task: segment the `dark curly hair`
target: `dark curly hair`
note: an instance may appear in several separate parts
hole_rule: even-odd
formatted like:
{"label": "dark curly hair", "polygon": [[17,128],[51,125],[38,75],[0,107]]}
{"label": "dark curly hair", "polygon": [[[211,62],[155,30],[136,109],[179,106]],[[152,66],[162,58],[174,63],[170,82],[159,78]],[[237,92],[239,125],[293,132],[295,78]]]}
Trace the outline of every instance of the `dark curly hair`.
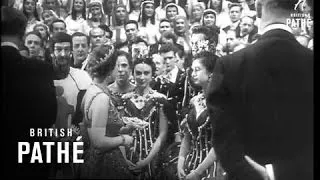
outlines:
{"label": "dark curly hair", "polygon": [[104,79],[111,74],[115,67],[116,61],[117,60],[116,56],[114,52],[114,47],[110,45],[104,44],[102,45],[94,48],[92,52],[89,56],[88,67],[88,71],[89,73],[93,78]]}
{"label": "dark curly hair", "polygon": [[156,75],[155,74],[156,68],[155,64],[152,59],[152,57],[141,57],[143,58],[138,58],[134,61],[133,68],[133,75],[134,73],[134,69],[136,65],[141,64],[146,64],[150,66],[152,70],[152,76]]}

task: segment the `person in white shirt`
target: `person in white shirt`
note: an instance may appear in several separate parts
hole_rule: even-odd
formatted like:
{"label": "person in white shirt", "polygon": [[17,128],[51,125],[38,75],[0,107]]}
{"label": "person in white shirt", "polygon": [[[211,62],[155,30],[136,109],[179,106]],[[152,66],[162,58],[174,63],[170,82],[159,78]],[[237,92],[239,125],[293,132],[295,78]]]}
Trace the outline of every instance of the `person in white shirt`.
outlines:
{"label": "person in white shirt", "polygon": [[78,69],[82,68],[84,62],[88,56],[89,52],[89,46],[90,42],[89,37],[84,34],[80,32],[77,32],[72,35],[72,49],[73,59],[73,63],[71,66]]}
{"label": "person in white shirt", "polygon": [[66,17],[65,21],[67,26],[67,32],[70,36],[71,35],[76,32],[81,32],[86,34],[89,30],[88,31],[89,27],[87,26],[86,19],[86,5],[85,0],[74,0],[73,3],[71,13],[70,15]]}
{"label": "person in white shirt", "polygon": [[139,20],[139,16],[141,11],[141,0],[129,0],[129,11],[128,9],[129,15],[129,20],[133,20],[137,21]]}
{"label": "person in white shirt", "polygon": [[158,31],[158,25],[159,21],[156,21],[155,16],[155,11],[154,2],[149,0],[145,1],[141,4],[142,7],[141,12],[138,23],[139,23],[139,31],[144,32],[146,32],[148,41],[147,40],[149,46],[150,45],[157,43],[156,36],[156,35]]}
{"label": "person in white shirt", "polygon": [[[84,90],[88,88],[92,81],[88,73],[82,70],[70,67],[71,63],[72,41],[71,36],[63,32],[59,32],[54,34],[52,38],[52,59],[55,76],[54,85],[63,89],[62,97],[66,98],[67,103],[71,105],[75,110],[77,103],[77,98],[79,90]],[[67,122],[69,127],[71,124],[71,116],[69,116]]]}

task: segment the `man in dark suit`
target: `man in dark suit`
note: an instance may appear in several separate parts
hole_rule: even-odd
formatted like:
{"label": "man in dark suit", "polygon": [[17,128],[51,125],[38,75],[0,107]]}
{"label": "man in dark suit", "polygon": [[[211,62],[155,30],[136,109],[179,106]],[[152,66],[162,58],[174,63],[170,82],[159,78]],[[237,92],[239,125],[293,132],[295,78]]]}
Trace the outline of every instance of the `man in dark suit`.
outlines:
{"label": "man in dark suit", "polygon": [[210,117],[215,128],[213,137],[216,153],[228,175],[229,179],[246,180],[274,179],[279,180],[313,180],[313,52],[299,44],[295,39],[286,23],[286,18],[290,18],[290,12],[294,9],[295,1],[291,0],[257,0],[258,15],[261,11],[261,20],[262,36],[256,43],[231,55],[221,58],[216,65],[214,73],[208,91],[207,102],[210,113]]}
{"label": "man in dark suit", "polygon": [[[19,176],[22,177],[49,177],[49,164],[35,162],[30,164],[31,155],[34,142],[41,142],[48,140],[44,137],[31,137],[29,133],[31,128],[48,128],[52,126],[56,118],[56,102],[55,89],[53,85],[53,71],[52,66],[42,61],[34,59],[27,59],[21,56],[19,52],[19,48],[27,24],[27,20],[23,13],[12,8],[6,7],[1,7],[1,46],[2,68],[2,83],[3,87],[2,92],[2,114],[3,120],[2,139],[4,142],[2,161],[4,166],[10,171],[4,171],[4,176],[9,177]],[[18,163],[18,142],[30,142],[30,155],[23,155],[23,163]],[[42,154],[43,161],[45,162],[46,158],[45,154]],[[45,152],[45,146],[40,146],[42,151]]]}

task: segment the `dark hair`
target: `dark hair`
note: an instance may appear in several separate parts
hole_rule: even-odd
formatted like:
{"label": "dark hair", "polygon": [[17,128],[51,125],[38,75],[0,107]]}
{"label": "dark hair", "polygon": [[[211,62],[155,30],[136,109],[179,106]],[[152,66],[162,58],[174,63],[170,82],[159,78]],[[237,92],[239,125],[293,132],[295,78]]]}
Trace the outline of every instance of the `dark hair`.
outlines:
{"label": "dark hair", "polygon": [[109,26],[108,26],[105,24],[100,24],[98,27],[104,30],[104,31],[109,33],[110,35],[110,40],[113,36],[113,32],[110,30]]}
{"label": "dark hair", "polygon": [[126,26],[129,24],[135,24],[138,30],[139,28],[139,26],[137,21],[133,20],[131,20],[127,21],[124,25],[124,29],[126,29]]}
{"label": "dark hair", "polygon": [[[76,14],[76,12],[74,6],[75,0],[73,0],[72,8],[71,12],[71,16],[73,20],[76,20],[77,19]],[[83,18],[86,20],[86,1],[84,0],[82,0],[83,2],[82,17]]]}
{"label": "dark hair", "polygon": [[208,54],[205,55],[195,59],[196,61],[196,59],[200,61],[200,62],[206,69],[209,73],[212,73],[214,69],[216,62],[218,58],[218,56],[214,55],[208,53]]}
{"label": "dark hair", "polygon": [[[165,3],[163,2],[168,0],[162,0],[162,8],[163,8],[169,3]],[[172,0],[174,1],[170,3],[176,3],[176,0]]]}
{"label": "dark hair", "polygon": [[145,11],[144,9],[147,4],[152,4],[154,9],[154,13],[153,14],[151,18],[150,16],[151,21],[151,25],[152,23],[154,26],[155,22],[155,7],[153,3],[147,2],[148,3],[143,3],[143,6],[140,13],[141,13],[141,17],[140,15],[138,21],[140,22],[141,20],[142,26],[142,27],[146,27],[147,22],[148,18],[147,16],[146,18]]}
{"label": "dark hair", "polygon": [[171,4],[166,7],[166,11],[167,13],[167,9],[170,7],[175,7],[177,11],[177,14],[179,14],[179,10],[177,6],[177,5],[169,3]]}
{"label": "dark hair", "polygon": [[220,1],[220,5],[219,5],[218,9],[214,9],[213,4],[210,2],[213,0],[209,0],[207,5],[207,9],[212,9],[216,11],[218,12],[216,13],[221,13],[222,9],[223,0]]}
{"label": "dark hair", "polygon": [[236,7],[240,7],[240,11],[244,10],[243,9],[243,8],[240,3],[231,3],[228,5],[228,9],[231,10],[231,8]]}
{"label": "dark hair", "polygon": [[89,37],[93,36],[92,35],[92,31],[96,29],[100,29],[103,30],[103,35],[105,35],[105,30],[104,29],[100,27],[95,27],[97,28],[92,28],[89,32]]}
{"label": "dark hair", "polygon": [[21,38],[23,37],[27,24],[27,19],[22,12],[15,9],[15,8],[1,6],[1,31],[2,35],[11,35],[18,36]]}
{"label": "dark hair", "polygon": [[271,9],[276,9],[278,8],[291,11],[294,9],[296,3],[297,5],[298,1],[299,0],[269,0],[271,1],[267,1],[266,6],[267,7]]}
{"label": "dark hair", "polygon": [[53,32],[53,24],[58,22],[62,22],[64,25],[66,29],[67,26],[64,20],[60,19],[56,19],[51,23],[49,29],[50,27],[50,32]]}
{"label": "dark hair", "polygon": [[90,45],[90,38],[85,34],[81,32],[77,32],[73,33],[71,37],[71,38],[73,42],[73,38],[76,37],[86,37],[87,40],[87,44]]}
{"label": "dark hair", "polygon": [[205,37],[205,39],[210,41],[211,42],[215,42],[217,45],[219,37],[219,31],[221,31],[217,28],[218,29],[211,28],[204,26],[194,26],[196,27],[192,28],[192,34],[203,34]]}
{"label": "dark hair", "polygon": [[147,47],[148,45],[148,44],[145,40],[140,37],[138,37],[134,40],[133,44],[137,44],[141,42],[145,44]]}
{"label": "dark hair", "polygon": [[175,52],[173,53],[175,54],[179,52],[179,48],[177,48],[177,46],[173,44],[169,43],[167,44],[162,45],[159,51],[160,55],[162,53],[166,53],[171,51]]}
{"label": "dark hair", "polygon": [[130,54],[124,51],[121,50],[117,51],[116,52],[116,56],[115,54],[116,58],[116,61],[119,56],[123,56],[126,57],[127,60],[130,68],[132,69],[133,67],[133,63],[132,58]]}
{"label": "dark hair", "polygon": [[50,46],[51,52],[54,52],[54,47],[55,43],[69,42],[72,50],[72,39],[70,35],[66,33],[62,32],[57,32],[57,34],[56,32],[50,40],[51,44],[50,42]]}
{"label": "dark hair", "polygon": [[152,76],[156,75],[155,74],[156,68],[155,64],[152,59],[152,57],[140,57],[142,58],[138,58],[134,61],[133,66],[133,75],[134,73],[134,69],[136,65],[141,64],[146,64],[150,66],[152,71]]}
{"label": "dark hair", "polygon": [[[114,52],[110,49],[114,48],[109,45],[104,44],[94,48],[92,52],[89,56],[88,67],[89,74],[93,77],[100,78],[98,79],[103,79],[107,77],[107,76],[111,74],[115,67],[116,61],[117,59]],[[107,58],[105,57],[108,53],[108,57]],[[104,59],[103,61],[100,59]]]}
{"label": "dark hair", "polygon": [[[35,5],[35,9],[33,13],[33,14],[37,21],[40,21],[40,18],[36,8],[36,4],[37,0],[31,0],[34,1]],[[23,0],[23,6],[22,7],[23,13],[27,18],[28,16],[26,12],[24,7],[26,0]]]}
{"label": "dark hair", "polygon": [[172,26],[169,20],[166,18],[164,18],[160,20],[159,25],[163,22],[167,22],[170,23],[170,26]]}
{"label": "dark hair", "polygon": [[26,33],[23,39],[24,43],[25,41],[25,39],[30,35],[34,35],[40,38],[40,46],[43,47],[44,47],[44,42],[42,38],[40,33],[37,31],[30,31],[32,32],[28,32],[27,35]]}
{"label": "dark hair", "polygon": [[170,31],[166,31],[162,33],[164,34],[161,35],[160,41],[162,38],[171,39],[172,39],[174,44],[175,43],[177,42],[177,38],[178,38],[176,34]]}

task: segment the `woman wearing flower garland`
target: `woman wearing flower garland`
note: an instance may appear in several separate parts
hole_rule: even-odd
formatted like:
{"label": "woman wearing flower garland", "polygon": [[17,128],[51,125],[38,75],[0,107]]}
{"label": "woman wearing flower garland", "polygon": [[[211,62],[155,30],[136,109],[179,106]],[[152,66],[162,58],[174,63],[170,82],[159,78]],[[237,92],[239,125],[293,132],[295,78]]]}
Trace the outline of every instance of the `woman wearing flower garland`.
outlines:
{"label": "woman wearing flower garland", "polygon": [[161,148],[165,142],[168,129],[167,116],[169,110],[165,95],[158,93],[150,87],[150,83],[152,80],[152,76],[155,72],[155,66],[151,58],[139,58],[134,63],[133,70],[136,83],[136,87],[134,91],[123,96],[125,109],[124,119],[128,120],[126,124],[135,127],[132,132],[134,139],[132,147],[126,149],[126,156],[130,163],[130,169],[137,175],[139,179],[151,179],[149,178],[159,179],[159,177],[162,173],[162,162],[160,156]]}
{"label": "woman wearing flower garland", "polygon": [[133,137],[126,135],[121,135],[120,130],[124,125],[124,124],[111,100],[111,95],[107,87],[112,78],[111,74],[115,66],[116,59],[113,53],[113,47],[108,45],[102,45],[94,49],[90,58],[88,66],[88,70],[93,78],[93,83],[87,90],[86,94],[84,95],[81,107],[84,115],[83,124],[80,125],[84,143],[85,143],[84,156],[84,162],[80,168],[80,178],[93,178],[116,179],[132,179],[132,175],[128,168],[126,160],[124,159],[119,147],[122,146],[129,146],[133,141]]}

